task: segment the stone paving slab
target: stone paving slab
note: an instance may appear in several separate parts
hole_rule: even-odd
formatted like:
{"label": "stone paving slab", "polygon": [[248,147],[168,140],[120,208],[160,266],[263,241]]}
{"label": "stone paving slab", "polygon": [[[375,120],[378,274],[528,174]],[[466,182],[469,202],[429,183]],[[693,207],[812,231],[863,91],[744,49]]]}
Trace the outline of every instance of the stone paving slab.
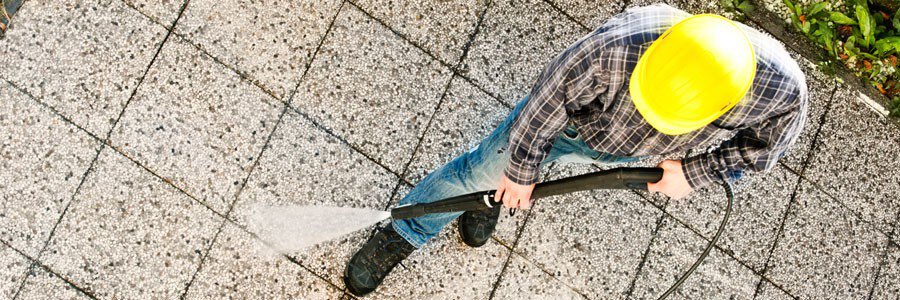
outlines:
{"label": "stone paving slab", "polygon": [[450,73],[437,62],[352,6],[346,5],[338,16],[331,33],[323,45],[305,80],[301,84],[292,104],[298,109],[351,143],[368,155],[397,173],[401,173],[437,104],[440,97],[450,77]]}
{"label": "stone paving slab", "polygon": [[0,244],[0,296],[4,299],[12,299],[18,290],[23,279],[31,264],[31,261],[14,250],[4,244]]}
{"label": "stone paving slab", "polygon": [[[697,259],[708,242],[695,235],[688,229],[671,218],[665,218],[657,236],[652,244],[646,257],[646,261],[635,282],[634,290],[631,296],[637,299],[654,299],[660,295],[674,283]],[[713,249],[707,258],[683,284],[676,293],[674,298],[685,299],[752,299],[759,277],[750,270],[731,259],[721,250]]]}
{"label": "stone paving slab", "polygon": [[192,299],[337,299],[343,294],[338,290],[305,269],[271,250],[260,241],[238,227],[229,223],[225,225],[202,268],[185,298]]}
{"label": "stone paving slab", "polygon": [[192,195],[201,199],[223,215],[227,210],[248,171],[273,128],[283,107],[281,103],[201,52],[182,39],[173,37],[165,46],[140,89],[111,136],[110,143],[161,176],[168,179]]}
{"label": "stone paving slab", "polygon": [[623,1],[616,2],[612,1],[584,0],[551,0],[546,2],[551,4],[575,19],[578,23],[587,27],[592,30],[598,27],[612,15],[624,9],[624,4],[629,2]]}
{"label": "stone paving slab", "polygon": [[541,0],[520,1],[497,0],[486,14],[482,31],[474,40],[470,51],[464,63],[466,74],[479,85],[511,106],[524,97],[539,74],[556,55],[588,32]]}
{"label": "stone paving slab", "polygon": [[183,291],[199,263],[222,220],[211,211],[168,185],[117,153],[108,149],[102,152],[95,167],[63,219],[41,260],[49,267],[64,276],[82,284],[100,298],[175,298]]}
{"label": "stone paving slab", "polygon": [[762,281],[760,288],[754,299],[780,300],[791,300],[795,299],[771,283],[767,281]]}
{"label": "stone paving slab", "polygon": [[11,81],[55,108],[78,124],[96,135],[104,138],[147,67],[166,33],[164,28],[155,24],[120,1],[91,1],[67,0],[63,1],[28,1],[16,16],[16,30],[8,31],[0,47],[0,65],[4,66],[1,77]]}
{"label": "stone paving slab", "polygon": [[794,295],[804,298],[820,299],[827,298],[840,299],[865,298],[872,287],[876,269],[887,242],[887,237],[859,219],[822,192],[816,189],[810,183],[803,183],[784,227],[784,233],[773,253],[766,275]]}
{"label": "stone paving slab", "polygon": [[121,0],[125,3],[151,18],[155,22],[160,24],[168,28],[170,28],[185,0]]}
{"label": "stone paving slab", "polygon": [[662,213],[630,191],[597,191],[593,192],[582,192],[540,199],[516,249],[561,281],[565,282],[591,298],[603,299],[624,297],[634,276],[643,253],[652,236],[657,220]]}
{"label": "stone paving slab", "polygon": [[863,216],[866,221],[871,222],[880,230],[887,233],[892,230],[900,209],[900,167],[900,156],[896,155],[898,145],[900,145],[900,130],[860,101],[856,92],[841,88],[834,96],[834,103],[816,145],[816,153],[809,167],[807,178],[821,186],[826,192],[835,197],[854,212]]}
{"label": "stone paving slab", "polygon": [[36,268],[35,274],[29,277],[28,284],[24,287],[16,299],[29,300],[62,299],[92,299],[73,287],[60,278],[40,268]]}
{"label": "stone paving slab", "polygon": [[474,31],[480,14],[487,6],[489,0],[411,1],[373,0],[356,0],[351,2],[377,19],[383,22],[429,52],[436,55],[443,62],[454,65],[459,61],[465,45]]}
{"label": "stone paving slab", "polygon": [[312,0],[296,1],[281,1],[249,2],[237,0],[220,1],[206,0],[191,1],[182,20],[176,28],[176,32],[199,44],[213,56],[243,72],[285,101],[299,81],[317,46],[324,35],[340,4],[338,0],[316,1]]}
{"label": "stone paving slab", "polygon": [[48,109],[4,81],[0,81],[0,122],[0,195],[0,237],[14,247],[30,255],[37,255],[47,239],[48,234],[71,198],[100,144],[88,134],[54,114]]}
{"label": "stone paving slab", "polygon": [[876,286],[874,288],[871,299],[896,299],[900,293],[900,247],[895,243],[891,243],[886,251],[884,259],[881,263],[880,277],[878,278]]}
{"label": "stone paving slab", "polygon": [[834,79],[824,74],[811,62],[801,57],[799,54],[789,51],[791,55],[797,62],[806,77],[806,81],[808,88],[808,102],[807,121],[794,144],[780,161],[782,163],[799,172],[803,171],[811,150],[815,152],[813,142],[822,125],[822,118],[828,109],[835,93],[836,85]]}
{"label": "stone paving slab", "polygon": [[519,255],[513,255],[505,273],[500,282],[494,294],[494,299],[585,299],[585,297],[570,288],[564,284],[552,278],[535,265],[530,263]]}

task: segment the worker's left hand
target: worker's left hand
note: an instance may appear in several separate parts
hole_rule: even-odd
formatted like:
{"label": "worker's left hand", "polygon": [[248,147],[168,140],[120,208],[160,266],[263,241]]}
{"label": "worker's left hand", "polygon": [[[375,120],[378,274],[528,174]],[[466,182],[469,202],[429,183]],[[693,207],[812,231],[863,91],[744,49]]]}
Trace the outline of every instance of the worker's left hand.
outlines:
{"label": "worker's left hand", "polygon": [[648,183],[648,190],[651,192],[660,192],[674,199],[682,199],[693,191],[684,174],[681,161],[677,160],[665,160],[658,165],[658,167],[664,170],[662,179],[656,183]]}

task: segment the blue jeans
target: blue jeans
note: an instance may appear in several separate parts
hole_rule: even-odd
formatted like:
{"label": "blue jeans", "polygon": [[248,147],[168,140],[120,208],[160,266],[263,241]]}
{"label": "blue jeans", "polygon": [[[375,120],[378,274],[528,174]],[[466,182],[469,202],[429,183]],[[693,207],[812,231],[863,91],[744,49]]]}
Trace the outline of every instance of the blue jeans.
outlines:
{"label": "blue jeans", "polygon": [[[507,141],[512,124],[529,99],[527,97],[518,104],[507,118],[486,138],[477,146],[431,173],[418,184],[400,201],[399,205],[434,202],[446,198],[474,192],[496,189],[510,160],[510,154],[507,148]],[[589,163],[616,164],[639,160],[639,158],[615,156],[593,150],[580,138],[576,129],[570,126],[554,140],[552,150],[541,164],[543,166],[553,161],[591,164]],[[411,244],[419,248],[438,233],[444,226],[462,214],[461,212],[432,214],[412,219],[393,220],[393,228]]]}

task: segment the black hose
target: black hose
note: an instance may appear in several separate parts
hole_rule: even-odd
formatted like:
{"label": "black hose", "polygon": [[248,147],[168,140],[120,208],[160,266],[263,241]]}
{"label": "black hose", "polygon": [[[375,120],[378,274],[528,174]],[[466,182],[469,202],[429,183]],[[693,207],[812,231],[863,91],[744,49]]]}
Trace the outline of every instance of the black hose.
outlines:
{"label": "black hose", "polygon": [[698,258],[684,274],[665,292],[657,299],[661,300],[664,299],[676,291],[680,286],[696,269],[705,259],[720,237],[729,219],[731,213],[734,200],[734,194],[732,185],[726,180],[724,186],[726,193],[728,202],[726,207],[725,214],[714,236],[710,241],[702,253]]}

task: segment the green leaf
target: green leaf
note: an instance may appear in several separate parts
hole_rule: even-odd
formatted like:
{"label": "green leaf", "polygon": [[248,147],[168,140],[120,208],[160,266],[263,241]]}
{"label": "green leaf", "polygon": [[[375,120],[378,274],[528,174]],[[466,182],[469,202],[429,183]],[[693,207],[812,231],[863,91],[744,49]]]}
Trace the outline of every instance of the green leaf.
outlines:
{"label": "green leaf", "polygon": [[900,29],[900,10],[897,11],[899,12],[895,12],[891,20],[892,22],[893,27],[896,29]]}
{"label": "green leaf", "polygon": [[755,11],[755,7],[751,2],[747,1],[743,1],[739,3],[736,8],[741,11],[746,13]]}
{"label": "green leaf", "polygon": [[811,26],[811,23],[809,22],[804,22],[806,23],[802,23],[801,28],[802,32],[806,33],[810,33],[809,32]]}
{"label": "green leaf", "polygon": [[857,22],[851,18],[844,14],[840,12],[831,12],[830,17],[830,19],[834,22],[838,24],[847,25],[853,25],[857,24]]}
{"label": "green leaf", "polygon": [[892,50],[900,53],[900,36],[891,36],[889,37],[883,38],[876,41],[874,46],[879,53],[883,54],[889,53]]}
{"label": "green leaf", "polygon": [[874,43],[874,27],[873,21],[866,8],[862,5],[857,5],[855,8],[856,17],[859,22],[860,30],[866,42],[866,47],[870,44]]}
{"label": "green leaf", "polygon": [[783,2],[789,9],[793,14],[795,11],[795,5],[789,0],[783,0]]}
{"label": "green leaf", "polygon": [[816,15],[817,13],[821,11],[825,8],[826,4],[825,2],[820,2],[813,4],[810,8],[808,13],[807,16],[811,16],[809,17]]}

